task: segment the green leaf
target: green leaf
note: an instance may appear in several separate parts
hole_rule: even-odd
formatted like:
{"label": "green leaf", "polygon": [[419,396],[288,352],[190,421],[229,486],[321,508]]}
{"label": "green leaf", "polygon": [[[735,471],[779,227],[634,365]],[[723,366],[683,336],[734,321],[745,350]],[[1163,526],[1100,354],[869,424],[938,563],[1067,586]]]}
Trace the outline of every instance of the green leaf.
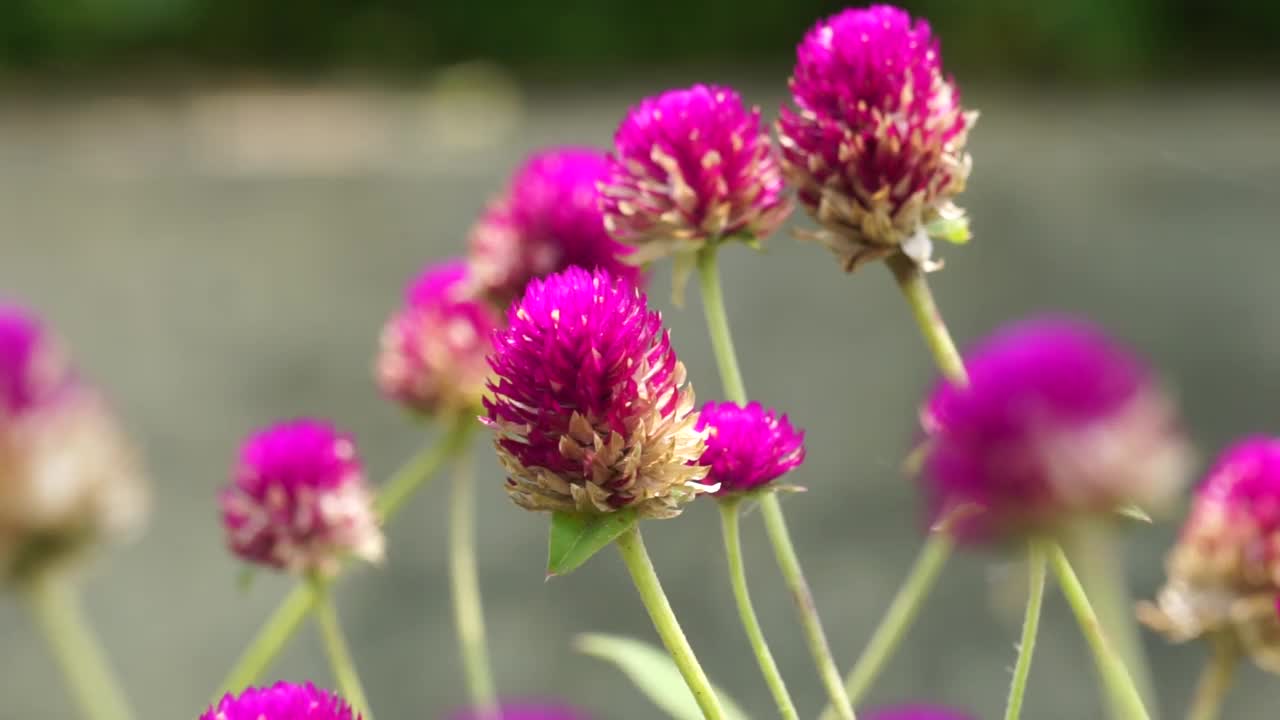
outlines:
{"label": "green leaf", "polygon": [[943,240],[955,244],[965,244],[971,239],[971,235],[968,217],[962,215],[954,218],[939,218],[927,224],[925,228],[926,233],[933,239]]}
{"label": "green leaf", "polygon": [[[626,675],[649,700],[676,720],[702,720],[703,715],[674,663],[664,651],[642,641],[621,636],[593,633],[578,635],[574,644],[579,652],[613,663]],[[747,720],[746,712],[719,688],[715,687],[715,692],[723,709],[726,720]]]}
{"label": "green leaf", "polygon": [[595,514],[556,512],[552,514],[549,543],[547,577],[567,574],[580,566],[637,522],[636,513],[632,510],[621,510],[613,513]]}

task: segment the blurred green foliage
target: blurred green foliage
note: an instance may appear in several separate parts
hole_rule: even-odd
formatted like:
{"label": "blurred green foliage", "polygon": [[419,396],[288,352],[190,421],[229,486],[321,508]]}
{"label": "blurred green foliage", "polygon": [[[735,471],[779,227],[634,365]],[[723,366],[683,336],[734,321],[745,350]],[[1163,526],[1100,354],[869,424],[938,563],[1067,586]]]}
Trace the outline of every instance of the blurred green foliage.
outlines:
{"label": "blurred green foliage", "polygon": [[[843,4],[814,0],[589,0],[460,2],[445,0],[5,0],[0,3],[0,64],[13,70],[42,69],[96,71],[171,63],[197,67],[245,67],[289,71],[320,71],[350,66],[400,73],[456,61],[483,58],[530,70],[696,62],[737,62],[786,58],[803,31],[818,17],[838,10]],[[1004,75],[1080,79],[1212,72],[1225,67],[1261,70],[1280,61],[1280,3],[1228,0],[1218,3],[1190,0],[921,0],[905,3],[911,11],[930,17],[943,37],[951,68]]]}

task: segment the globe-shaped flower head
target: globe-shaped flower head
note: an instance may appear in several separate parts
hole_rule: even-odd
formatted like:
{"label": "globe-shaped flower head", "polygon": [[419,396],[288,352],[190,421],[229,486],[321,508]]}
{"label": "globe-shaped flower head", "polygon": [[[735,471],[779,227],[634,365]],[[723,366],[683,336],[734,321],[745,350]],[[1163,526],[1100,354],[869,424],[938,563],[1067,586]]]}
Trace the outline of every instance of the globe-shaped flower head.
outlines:
{"label": "globe-shaped flower head", "polygon": [[273,425],[252,434],[242,446],[231,484],[219,496],[229,549],[247,561],[297,573],[332,575],[346,556],[353,555],[375,563],[383,556],[384,540],[373,510],[371,493],[367,490],[362,465],[352,437],[319,420],[296,420]]}
{"label": "globe-shaped flower head", "polygon": [[145,485],[136,455],[100,394],[75,373],[65,352],[40,319],[24,308],[0,302],[0,581],[23,577],[67,557],[90,541],[118,535],[134,529],[142,522],[148,502]]}
{"label": "globe-shaped flower head", "polygon": [[514,174],[506,191],[486,207],[470,234],[469,262],[473,280],[483,295],[502,308],[521,295],[529,280],[574,266],[607,270],[617,276],[639,282],[639,270],[622,259],[631,250],[613,240],[606,231],[598,186],[607,178],[608,162],[604,153],[589,149],[569,147],[549,149],[530,156]]}
{"label": "globe-shaped flower head", "polygon": [[698,462],[710,468],[706,483],[720,486],[715,495],[725,496],[757,489],[798,467],[805,459],[804,433],[792,427],[786,415],[779,415],[754,401],[743,407],[730,402],[705,404],[699,414],[697,429],[707,431],[706,449]]}
{"label": "globe-shaped flower head", "polygon": [[925,483],[935,519],[962,518],[956,529],[962,537],[988,538],[1009,533],[1050,531],[1078,514],[1115,512],[1135,506],[1154,512],[1172,504],[1184,483],[1190,459],[1173,407],[1143,362],[1088,323],[1062,318],[1045,318],[1004,328],[965,358],[971,384],[940,383],[921,415],[926,435]]}
{"label": "globe-shaped flower head", "polygon": [[1145,605],[1139,614],[1142,619],[1177,643],[1217,632],[1233,633],[1259,666],[1280,674],[1280,619],[1277,615],[1277,600],[1280,596],[1280,438],[1257,436],[1242,440],[1225,451],[1196,492],[1193,505],[1179,539],[1167,559],[1168,580],[1154,605]]}
{"label": "globe-shaped flower head", "polygon": [[281,681],[268,688],[248,688],[237,696],[229,694],[201,715],[199,720],[360,720],[360,716],[339,696],[308,683],[300,685]]}
{"label": "globe-shaped flower head", "polygon": [[449,262],[427,267],[409,288],[405,305],[394,314],[383,329],[376,369],[377,380],[384,394],[415,412],[427,416],[450,416],[479,407],[489,369],[486,359],[491,347],[490,336],[499,323],[496,314],[489,305],[472,297],[466,263]]}
{"label": "globe-shaped flower head", "polygon": [[530,283],[523,298],[508,310],[508,328],[496,332],[491,362],[495,375],[485,404],[498,455],[508,475],[506,490],[512,499],[524,509],[602,513],[631,508],[646,517],[670,517],[679,513],[679,506],[707,488],[700,483],[708,469],[695,463],[704,450],[703,434],[695,428],[694,395],[657,312],[648,310],[646,296],[631,283],[602,270],[571,269]]}
{"label": "globe-shaped flower head", "polygon": [[737,236],[750,241],[771,234],[790,212],[780,167],[768,134],[761,130],[759,108],[747,109],[736,91],[720,86],[696,85],[644,99],[629,111],[617,131],[607,184],[603,190],[607,226],[614,237],[638,249],[628,260],[645,263],[674,251],[694,251],[707,242]]}
{"label": "globe-shaped flower head", "polygon": [[939,48],[927,22],[913,19],[904,11],[891,6],[875,5],[864,9],[850,9],[819,22],[797,47],[797,61],[790,84],[796,109],[783,108],[778,125],[785,174],[797,188],[800,200],[824,228],[817,236],[840,258],[848,270],[901,249],[919,263],[928,265],[932,245],[925,225],[943,219],[957,225],[964,215],[951,201],[964,187],[972,163],[964,150],[967,134],[978,116],[962,109],[957,89],[943,74]]}

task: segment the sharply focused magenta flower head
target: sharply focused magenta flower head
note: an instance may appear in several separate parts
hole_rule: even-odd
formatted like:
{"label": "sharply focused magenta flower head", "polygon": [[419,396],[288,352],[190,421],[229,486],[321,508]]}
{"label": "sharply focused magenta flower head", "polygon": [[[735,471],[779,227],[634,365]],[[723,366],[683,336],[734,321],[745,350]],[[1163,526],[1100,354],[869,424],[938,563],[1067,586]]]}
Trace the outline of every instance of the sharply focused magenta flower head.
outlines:
{"label": "sharply focused magenta flower head", "polygon": [[640,270],[623,259],[631,250],[613,240],[606,230],[599,187],[608,174],[608,160],[603,152],[585,148],[564,147],[545,150],[531,155],[514,174],[507,189],[485,209],[470,234],[469,262],[473,280],[483,294],[502,308],[521,295],[529,280],[576,266],[591,270],[599,268],[635,282],[641,282]]}
{"label": "sharply focused magenta flower head", "polygon": [[392,316],[383,329],[380,350],[375,369],[378,382],[384,394],[413,411],[428,416],[450,416],[479,407],[489,369],[486,359],[491,347],[490,335],[498,325],[498,316],[489,305],[473,296],[466,264],[460,261],[428,266],[408,289],[405,305]]}
{"label": "sharply focused magenta flower head", "polygon": [[934,518],[962,517],[956,529],[963,536],[991,537],[1014,532],[1049,530],[1079,513],[1105,513],[1136,506],[1153,512],[1171,505],[1184,484],[1190,455],[1171,402],[1161,390],[1149,368],[1132,353],[1087,323],[1067,318],[1044,318],[1012,325],[998,332],[966,356],[970,385],[942,381],[934,391],[921,415],[926,435],[925,483]]}
{"label": "sharply focused magenta flower head", "polygon": [[779,164],[767,131],[761,129],[759,108],[747,109],[736,91],[726,87],[700,84],[647,98],[631,109],[618,128],[603,198],[607,226],[614,237],[638,249],[629,259],[640,264],[676,251],[695,251],[705,243],[735,236],[750,240],[770,235],[791,211]]}
{"label": "sharply focused magenta flower head", "polygon": [[474,709],[466,709],[449,715],[449,720],[590,720],[590,715],[583,711],[558,701],[530,701],[505,701],[501,703],[498,714],[496,718],[490,713]]}
{"label": "sharply focused magenta flower head", "polygon": [[1222,631],[1231,631],[1261,667],[1280,674],[1280,619],[1275,610],[1280,591],[1280,438],[1253,435],[1238,442],[1224,452],[1195,493],[1193,504],[1178,541],[1167,559],[1168,580],[1154,604],[1143,607],[1142,620],[1179,642]]}
{"label": "sharply focused magenta flower head", "polygon": [[706,449],[698,462],[710,468],[705,483],[720,486],[715,495],[725,496],[759,488],[798,467],[805,458],[804,433],[792,427],[786,415],[780,415],[753,401],[744,407],[730,402],[717,403],[709,402],[700,410],[697,428],[706,432]]}
{"label": "sharply focused magenta flower head", "polygon": [[148,503],[143,474],[135,452],[101,395],[75,372],[61,344],[35,313],[17,305],[0,302],[0,582],[43,568],[95,540],[134,531],[142,523]]}
{"label": "sharply focused magenta flower head", "polygon": [[976,720],[975,716],[949,708],[934,705],[912,704],[874,710],[868,714],[867,720]]}
{"label": "sharply focused magenta flower head", "polygon": [[246,561],[299,573],[333,574],[346,556],[353,555],[374,563],[381,560],[385,546],[353,438],[324,421],[304,419],[279,423],[253,433],[242,446],[230,485],[219,495],[228,547]]}
{"label": "sharply focused magenta flower head", "polygon": [[354,711],[346,701],[332,692],[318,688],[310,683],[302,684],[280,682],[269,687],[261,688],[248,688],[238,695],[227,694],[215,705],[210,707],[198,720],[360,720],[361,716]]}
{"label": "sharply focused magenta flower head", "polygon": [[836,253],[848,270],[901,249],[919,263],[928,265],[932,245],[926,225],[941,220],[957,226],[964,216],[951,199],[963,190],[972,162],[964,150],[968,132],[978,116],[961,108],[958,90],[943,73],[939,46],[926,20],[914,20],[903,10],[885,5],[849,9],[815,24],[797,48],[797,61],[790,84],[796,109],[782,108],[779,124],[784,173],[797,188],[800,200],[824,228],[818,237]]}
{"label": "sharply focused magenta flower head", "polygon": [[647,517],[672,517],[680,512],[679,506],[707,488],[700,484],[708,469],[694,464],[704,450],[703,435],[695,426],[694,395],[657,312],[649,310],[645,294],[628,281],[601,270],[571,269],[530,283],[522,299],[510,307],[507,328],[496,333],[491,364],[495,374],[485,404],[489,426],[496,430],[495,447],[508,476],[506,491],[519,506],[532,510],[604,513],[630,507]]}

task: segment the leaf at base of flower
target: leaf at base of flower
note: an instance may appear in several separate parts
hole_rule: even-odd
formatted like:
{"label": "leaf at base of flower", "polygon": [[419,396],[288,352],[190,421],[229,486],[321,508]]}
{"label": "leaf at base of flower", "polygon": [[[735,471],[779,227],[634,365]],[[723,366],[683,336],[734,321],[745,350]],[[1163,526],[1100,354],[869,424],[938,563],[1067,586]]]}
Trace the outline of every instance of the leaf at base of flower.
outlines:
{"label": "leaf at base of flower", "polygon": [[597,514],[558,512],[552,513],[548,551],[547,577],[568,574],[580,566],[636,523],[638,518],[634,510],[621,510],[613,513]]}

